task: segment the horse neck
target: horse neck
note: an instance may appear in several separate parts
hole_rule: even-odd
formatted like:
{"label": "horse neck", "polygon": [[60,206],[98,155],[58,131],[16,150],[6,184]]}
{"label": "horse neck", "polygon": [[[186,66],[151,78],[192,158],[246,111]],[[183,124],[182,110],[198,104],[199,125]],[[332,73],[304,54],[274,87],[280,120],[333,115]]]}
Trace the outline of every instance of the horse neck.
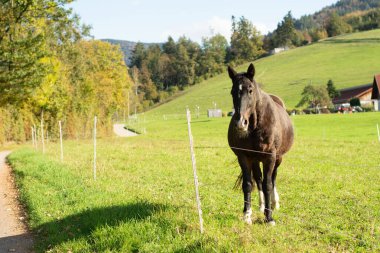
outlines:
{"label": "horse neck", "polygon": [[267,123],[272,121],[271,118],[273,117],[273,113],[267,113],[269,108],[273,108],[271,102],[269,95],[264,92],[261,92],[260,97],[260,98],[256,103],[255,108],[252,116],[256,117],[256,128],[259,128],[266,127]]}

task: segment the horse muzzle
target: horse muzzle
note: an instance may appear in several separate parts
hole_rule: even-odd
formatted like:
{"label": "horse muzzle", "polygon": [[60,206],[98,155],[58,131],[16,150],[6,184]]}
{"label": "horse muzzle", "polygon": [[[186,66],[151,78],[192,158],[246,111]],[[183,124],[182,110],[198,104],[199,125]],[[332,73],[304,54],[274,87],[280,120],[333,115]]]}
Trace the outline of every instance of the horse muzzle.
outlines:
{"label": "horse muzzle", "polygon": [[248,118],[247,120],[244,116],[241,116],[239,120],[236,121],[236,127],[239,131],[243,132],[247,132],[248,130],[249,122]]}

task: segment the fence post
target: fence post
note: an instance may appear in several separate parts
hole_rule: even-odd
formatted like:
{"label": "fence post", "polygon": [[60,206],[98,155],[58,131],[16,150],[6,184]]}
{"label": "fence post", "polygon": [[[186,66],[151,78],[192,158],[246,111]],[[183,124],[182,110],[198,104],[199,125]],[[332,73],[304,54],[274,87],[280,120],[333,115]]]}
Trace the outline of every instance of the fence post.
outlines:
{"label": "fence post", "polygon": [[94,119],[94,130],[93,134],[94,142],[94,153],[93,168],[93,172],[94,180],[96,180],[96,130],[97,120],[97,116],[95,116]]}
{"label": "fence post", "polygon": [[35,144],[35,148],[38,149],[38,139],[37,128],[35,124],[34,126],[34,132]]}
{"label": "fence post", "polygon": [[60,151],[60,157],[62,163],[63,161],[63,143],[62,130],[61,121],[59,121],[59,125],[60,137],[60,149],[61,153]]}
{"label": "fence post", "polygon": [[31,128],[31,132],[32,142],[33,148],[35,148],[35,143],[34,134],[34,130],[32,126]]}
{"label": "fence post", "polygon": [[41,117],[41,135],[42,147],[42,151],[44,155],[45,152],[45,147],[44,138],[43,123],[43,112],[42,110]]}
{"label": "fence post", "polygon": [[194,150],[193,145],[193,137],[191,131],[191,123],[190,125],[191,117],[190,112],[188,108],[187,109],[187,114],[188,132],[190,145],[190,149],[192,162],[193,172],[195,189],[196,199],[198,211],[200,227],[200,232],[203,233],[203,221],[202,214],[200,196],[199,198],[198,179],[196,169],[196,162]]}

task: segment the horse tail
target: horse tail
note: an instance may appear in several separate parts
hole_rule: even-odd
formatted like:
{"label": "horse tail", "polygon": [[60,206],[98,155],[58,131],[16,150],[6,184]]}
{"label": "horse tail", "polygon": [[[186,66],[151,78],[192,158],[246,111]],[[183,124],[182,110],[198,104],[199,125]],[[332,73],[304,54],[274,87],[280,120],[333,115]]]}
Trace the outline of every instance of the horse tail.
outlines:
{"label": "horse tail", "polygon": [[[242,189],[241,188],[243,179],[243,175],[241,171],[240,174],[237,178],[234,185],[233,189],[236,190]],[[252,192],[255,188],[255,187],[253,175],[252,176],[252,180],[251,178],[252,186]]]}

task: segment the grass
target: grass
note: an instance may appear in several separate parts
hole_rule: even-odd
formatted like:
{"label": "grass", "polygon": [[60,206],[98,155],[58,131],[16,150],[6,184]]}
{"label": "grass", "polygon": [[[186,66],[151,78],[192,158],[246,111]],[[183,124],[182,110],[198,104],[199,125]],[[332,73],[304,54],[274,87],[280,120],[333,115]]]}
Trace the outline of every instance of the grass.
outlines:
{"label": "grass", "polygon": [[[46,252],[253,252],[330,252],[355,251],[359,252],[380,251],[380,211],[378,206],[380,199],[380,175],[379,154],[380,144],[377,139],[376,125],[379,121],[379,113],[369,113],[345,115],[308,115],[292,117],[297,132],[294,147],[285,158],[278,175],[278,188],[280,196],[281,209],[273,214],[278,226],[270,227],[263,224],[263,215],[256,210],[253,215],[254,223],[251,227],[242,222],[243,197],[241,192],[231,189],[240,170],[232,152],[228,149],[226,136],[229,118],[209,119],[204,117],[193,119],[192,128],[194,138],[205,230],[202,236],[199,231],[188,142],[186,120],[180,115],[158,120],[156,115],[147,113],[141,123],[148,134],[125,139],[121,138],[98,139],[97,181],[92,179],[92,143],[88,141],[65,141],[65,162],[59,162],[59,144],[48,142],[46,155],[27,147],[20,149],[10,155],[9,160],[14,169],[22,200],[28,207],[30,226],[36,237],[36,252]],[[257,190],[252,201],[257,204]]]}
{"label": "grass", "polygon": [[[301,93],[304,87],[309,84],[326,86],[329,79],[332,79],[337,88],[343,88],[372,83],[374,75],[380,73],[378,61],[380,57],[380,29],[369,31],[345,35],[329,39],[321,42],[287,51],[276,55],[260,59],[254,62],[256,69],[256,80],[262,84],[265,91],[278,95],[284,100],[288,108],[294,108],[301,98]],[[198,104],[202,113],[206,113],[207,108],[213,108],[213,102],[217,102],[217,107],[226,112],[230,111],[232,107],[230,94],[231,82],[226,71],[225,73],[205,81],[191,88],[182,96],[159,107],[154,109],[151,113],[159,115],[184,113],[182,112],[187,105],[192,111]],[[248,64],[236,68],[239,71],[246,71]]]}

